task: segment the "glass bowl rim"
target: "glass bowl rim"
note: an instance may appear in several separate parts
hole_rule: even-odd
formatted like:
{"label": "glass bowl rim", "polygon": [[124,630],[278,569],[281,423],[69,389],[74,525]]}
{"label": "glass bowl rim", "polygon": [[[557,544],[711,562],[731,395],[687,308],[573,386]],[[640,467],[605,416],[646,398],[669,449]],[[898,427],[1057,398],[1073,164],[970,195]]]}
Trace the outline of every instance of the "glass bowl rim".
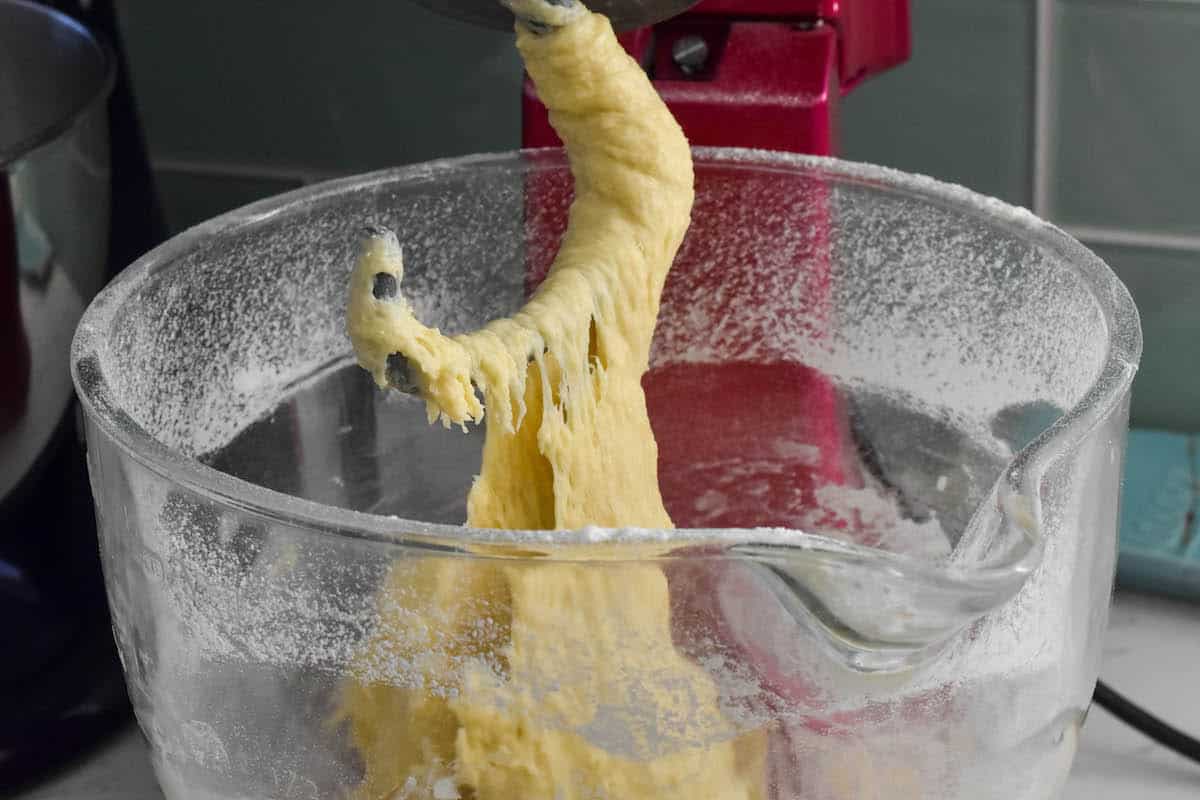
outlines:
{"label": "glass bowl rim", "polygon": [[924,561],[793,529],[740,528],[655,530],[586,528],[575,531],[513,531],[434,523],[343,509],[269,490],[227,474],[168,448],[120,409],[103,378],[108,332],[120,307],[149,277],[176,264],[203,243],[317,201],[375,186],[427,182],[439,177],[497,168],[526,170],[540,158],[562,163],[561,150],[518,150],[435,160],[326,181],[267,198],[226,213],[180,233],[133,262],[95,298],[84,313],[72,343],[71,370],[85,416],[128,456],[168,481],[228,507],[320,536],[333,535],[382,544],[489,558],[619,561],[705,557],[743,547],[837,559],[867,560],[945,589],[1013,591],[1039,563],[1043,542],[1036,525],[1037,507],[1012,515],[1003,499],[1024,495],[1036,506],[1039,480],[1047,465],[1077,445],[1125,399],[1143,347],[1138,313],[1126,288],[1100,258],[1059,228],[1018,207],[933,178],[835,158],[736,148],[692,148],[698,164],[809,173],[844,183],[865,184],[974,216],[982,222],[1050,250],[1075,270],[1096,301],[1108,325],[1109,348],[1099,375],[1077,404],[1013,458],[998,483],[1003,516],[1033,520],[1025,529],[1027,544],[998,562],[976,565]]}

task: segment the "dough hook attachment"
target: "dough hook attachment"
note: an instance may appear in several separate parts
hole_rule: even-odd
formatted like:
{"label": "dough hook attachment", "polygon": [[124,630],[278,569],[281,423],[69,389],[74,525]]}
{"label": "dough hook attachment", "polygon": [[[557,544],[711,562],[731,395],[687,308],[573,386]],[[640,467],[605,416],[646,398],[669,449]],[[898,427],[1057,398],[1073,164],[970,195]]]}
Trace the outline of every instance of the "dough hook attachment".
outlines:
{"label": "dough hook attachment", "polygon": [[539,36],[561,27],[567,20],[584,12],[584,6],[577,0],[500,0],[500,3],[511,11],[518,22]]}
{"label": "dough hook attachment", "polygon": [[[400,352],[389,354],[386,360],[386,380],[390,387],[406,394],[420,394],[419,386],[412,374],[408,359]],[[400,281],[397,275],[387,271],[379,271],[372,276],[371,293],[376,300],[387,301],[396,301],[399,296]],[[364,251],[373,240],[391,240],[392,246],[400,247],[396,234],[384,225],[368,224],[362,228],[361,233],[363,238],[360,246]]]}
{"label": "dough hook attachment", "polygon": [[[402,352],[393,352],[386,357],[385,377],[388,387],[405,394],[421,396],[422,391],[408,358]],[[398,301],[400,297],[400,280],[398,275],[388,271],[378,271],[372,277],[370,293],[377,301]],[[402,250],[395,232],[382,225],[369,224],[362,228],[360,250],[365,251],[373,240],[390,240],[391,245]],[[534,353],[528,355],[530,362],[534,361]],[[542,347],[543,354],[549,351]]]}

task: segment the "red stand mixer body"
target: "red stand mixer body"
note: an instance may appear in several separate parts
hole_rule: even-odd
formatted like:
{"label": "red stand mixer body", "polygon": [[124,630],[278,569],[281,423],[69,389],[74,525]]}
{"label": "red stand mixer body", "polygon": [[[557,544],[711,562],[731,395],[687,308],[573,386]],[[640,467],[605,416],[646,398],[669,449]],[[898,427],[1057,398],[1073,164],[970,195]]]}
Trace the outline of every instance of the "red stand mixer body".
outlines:
{"label": "red stand mixer body", "polygon": [[[693,145],[754,148],[820,155],[835,155],[839,99],[866,78],[906,61],[911,47],[908,0],[704,0],[684,14],[658,24],[620,34],[623,45],[648,70],[654,84]],[[660,459],[660,480],[666,506],[677,524],[690,527],[761,526],[805,527],[812,524],[816,488],[825,485],[858,485],[859,473],[845,411],[834,387],[824,377],[801,364],[761,365],[705,364],[652,369],[645,381],[648,404],[659,441],[672,441],[670,463]],[[751,507],[730,507],[719,513],[697,513],[688,478],[690,463],[721,463],[724,457],[772,446],[772,437],[746,437],[724,409],[721,372],[739,370],[737,385],[744,386],[751,371],[762,421],[772,419],[772,409],[805,405],[807,429],[786,431],[790,440],[810,443],[820,454],[819,460],[801,459],[775,480],[770,498]],[[530,81],[526,79],[522,98],[523,146],[531,148],[562,146]],[[812,310],[819,310],[830,290],[827,259],[822,258],[820,236],[797,278]],[[545,214],[545,191],[534,178],[526,187],[526,234],[530,241],[544,241],[563,222]],[[688,242],[681,252],[664,292],[670,294],[674,282],[686,280],[688,253],[705,253],[704,243]],[[550,264],[547,257],[529,263],[531,281],[540,279]],[[856,520],[826,519],[826,525],[855,528]],[[828,214],[811,224],[828,231]],[[770,304],[774,298],[765,295],[754,302]],[[706,435],[693,435],[699,425]]]}

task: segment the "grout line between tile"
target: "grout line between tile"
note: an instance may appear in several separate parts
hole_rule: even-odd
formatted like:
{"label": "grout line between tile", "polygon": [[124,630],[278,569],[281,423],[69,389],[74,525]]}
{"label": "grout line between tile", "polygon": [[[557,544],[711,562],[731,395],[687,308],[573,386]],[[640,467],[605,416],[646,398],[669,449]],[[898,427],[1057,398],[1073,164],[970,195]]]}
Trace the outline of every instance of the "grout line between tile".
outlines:
{"label": "grout line between tile", "polygon": [[1195,253],[1200,254],[1200,235],[1173,234],[1086,225],[1060,225],[1066,232],[1078,239],[1087,243]]}
{"label": "grout line between tile", "polygon": [[151,165],[154,170],[200,176],[223,177],[234,177],[252,179],[287,181],[309,184],[344,176],[351,173],[346,172],[298,167],[267,165],[251,163],[185,159],[166,157],[151,157]]}
{"label": "grout line between tile", "polygon": [[1050,192],[1052,164],[1051,149],[1054,123],[1053,114],[1055,89],[1053,78],[1053,61],[1055,26],[1055,0],[1035,0],[1034,27],[1034,107],[1033,122],[1032,209],[1035,214],[1047,218],[1050,210]]}

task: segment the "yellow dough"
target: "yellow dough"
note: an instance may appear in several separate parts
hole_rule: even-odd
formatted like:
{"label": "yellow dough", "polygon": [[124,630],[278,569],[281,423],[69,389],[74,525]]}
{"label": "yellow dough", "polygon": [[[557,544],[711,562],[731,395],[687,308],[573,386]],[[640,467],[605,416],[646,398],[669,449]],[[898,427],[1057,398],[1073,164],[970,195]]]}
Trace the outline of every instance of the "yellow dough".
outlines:
{"label": "yellow dough", "polygon": [[[641,388],[664,280],[688,225],[693,197],[692,165],[687,141],[641,69],[621,48],[607,20],[576,6],[554,9],[561,27],[538,36],[519,24],[517,44],[569,157],[575,190],[567,231],[548,277],[519,314],[451,338],[416,321],[404,296],[378,299],[371,292],[377,273],[402,279],[402,257],[394,235],[370,238],[353,274],[347,325],[360,363],[384,387],[390,354],[403,354],[409,376],[427,401],[430,419],[456,425],[488,418],[482,470],[468,497],[469,525],[522,529],[572,529],[587,525],[670,527],[657,486],[657,453]],[[717,683],[673,646],[667,579],[654,562],[603,565],[429,557],[395,564],[380,599],[380,621],[352,669],[339,714],[361,759],[364,773],[356,798],[475,798],[479,800],[571,800],[687,798],[751,799],[765,797],[765,734],[743,732],[723,713]]]}

